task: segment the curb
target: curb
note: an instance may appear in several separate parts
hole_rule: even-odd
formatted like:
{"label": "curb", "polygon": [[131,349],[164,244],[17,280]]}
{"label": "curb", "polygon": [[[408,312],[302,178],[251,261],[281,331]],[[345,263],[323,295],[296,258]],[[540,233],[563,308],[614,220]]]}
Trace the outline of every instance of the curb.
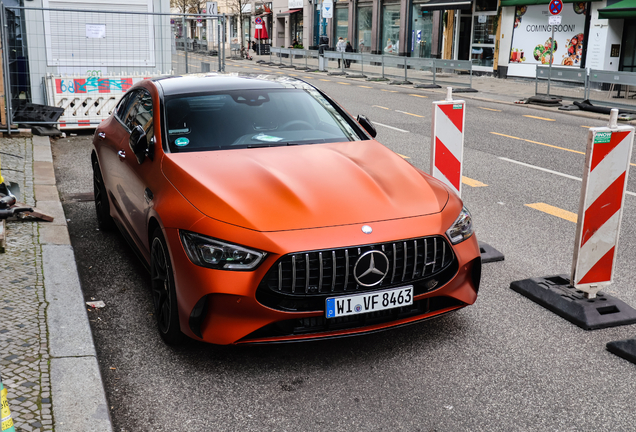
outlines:
{"label": "curb", "polygon": [[39,237],[42,253],[45,295],[47,303],[46,316],[49,340],[52,406],[55,429],[73,432],[113,432],[106,396],[78,275],[77,268],[64,213],[57,190],[49,137],[33,136],[33,157],[34,191],[37,207],[55,217],[54,223],[39,223]]}

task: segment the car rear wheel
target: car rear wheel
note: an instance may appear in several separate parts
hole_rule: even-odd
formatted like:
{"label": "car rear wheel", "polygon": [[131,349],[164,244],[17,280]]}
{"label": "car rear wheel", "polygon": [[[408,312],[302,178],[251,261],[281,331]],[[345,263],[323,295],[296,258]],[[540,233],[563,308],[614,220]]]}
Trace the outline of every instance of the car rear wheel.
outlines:
{"label": "car rear wheel", "polygon": [[160,229],[158,227],[154,232],[151,244],[151,261],[150,265],[152,294],[158,328],[160,335],[166,344],[171,345],[178,345],[184,342],[185,336],[180,329],[176,296],[173,273],[166,242]]}
{"label": "car rear wheel", "polygon": [[107,231],[114,228],[114,222],[110,214],[110,206],[98,161],[95,156],[93,158],[92,164],[93,170],[94,199],[95,203],[96,215],[99,229],[103,231]]}

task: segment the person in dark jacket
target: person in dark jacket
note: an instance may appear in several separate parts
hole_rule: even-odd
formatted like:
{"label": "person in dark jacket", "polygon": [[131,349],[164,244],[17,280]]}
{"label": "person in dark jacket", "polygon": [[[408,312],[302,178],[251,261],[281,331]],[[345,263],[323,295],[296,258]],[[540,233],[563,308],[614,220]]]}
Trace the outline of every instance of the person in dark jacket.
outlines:
{"label": "person in dark jacket", "polygon": [[[353,48],[350,42],[348,41],[347,41],[345,49],[345,52],[354,52]],[[352,60],[345,60],[345,67],[348,68],[350,67],[351,61]]]}

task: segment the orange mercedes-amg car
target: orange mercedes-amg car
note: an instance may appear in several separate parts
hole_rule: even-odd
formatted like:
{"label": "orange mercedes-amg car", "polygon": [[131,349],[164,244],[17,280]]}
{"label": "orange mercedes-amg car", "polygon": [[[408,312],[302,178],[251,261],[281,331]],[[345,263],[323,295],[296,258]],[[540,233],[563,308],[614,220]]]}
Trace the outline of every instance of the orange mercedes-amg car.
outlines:
{"label": "orange mercedes-amg car", "polygon": [[481,258],[470,215],[454,192],[373,139],[376,129],[363,115],[356,120],[320,90],[302,81],[284,77],[212,74],[144,80],[129,89],[110,116],[95,131],[92,159],[97,220],[101,229],[117,226],[149,269],[159,333],[167,344],[183,342],[184,336],[217,344],[284,342],[356,335],[413,323],[462,308],[475,302],[481,275]]}

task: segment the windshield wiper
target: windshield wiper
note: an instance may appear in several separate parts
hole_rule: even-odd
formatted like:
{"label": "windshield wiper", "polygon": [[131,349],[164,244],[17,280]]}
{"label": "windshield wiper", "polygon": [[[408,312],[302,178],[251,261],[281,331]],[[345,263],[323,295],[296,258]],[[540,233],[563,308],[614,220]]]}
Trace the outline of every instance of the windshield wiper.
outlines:
{"label": "windshield wiper", "polygon": [[285,146],[289,146],[298,145],[298,143],[296,142],[277,142],[273,143],[265,143],[251,144],[247,144],[246,148],[257,148],[270,147]]}

